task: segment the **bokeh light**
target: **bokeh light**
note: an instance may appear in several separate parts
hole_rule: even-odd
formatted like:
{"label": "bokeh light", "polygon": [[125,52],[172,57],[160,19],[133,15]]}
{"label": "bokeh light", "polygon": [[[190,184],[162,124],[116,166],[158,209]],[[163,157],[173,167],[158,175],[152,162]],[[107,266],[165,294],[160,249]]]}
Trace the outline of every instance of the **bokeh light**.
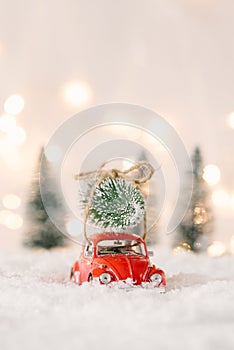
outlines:
{"label": "bokeh light", "polygon": [[219,241],[214,241],[207,249],[208,255],[212,257],[217,257],[221,256],[225,253],[226,249],[225,244]]}
{"label": "bokeh light", "polygon": [[182,252],[190,252],[191,250],[191,248],[189,244],[185,242],[177,246],[173,249],[173,252],[176,254]]}
{"label": "bokeh light", "polygon": [[4,208],[11,209],[16,209],[20,206],[21,202],[21,199],[16,195],[12,194],[8,194],[4,196],[2,201],[4,206],[6,207]]}
{"label": "bokeh light", "polygon": [[234,129],[234,112],[232,112],[229,116],[229,121],[228,119],[229,125],[232,129],[233,127]]}
{"label": "bokeh light", "polygon": [[74,237],[79,235],[83,230],[83,225],[79,220],[75,219],[73,219],[69,220],[66,224],[66,229],[69,234]]}
{"label": "bokeh light", "polygon": [[5,164],[7,164],[14,167],[14,166],[18,166],[22,161],[22,157],[20,157],[20,154],[18,148],[9,141],[7,136],[7,138],[0,139],[0,156],[3,160],[4,159]]}
{"label": "bokeh light", "polygon": [[9,133],[16,128],[16,120],[14,116],[8,115],[6,114],[0,117],[0,130],[6,133]]}
{"label": "bokeh light", "polygon": [[92,94],[91,89],[87,83],[83,82],[74,82],[67,84],[64,89],[64,96],[67,103],[73,106],[82,106],[86,104],[90,101],[91,97]]}
{"label": "bokeh light", "polygon": [[23,224],[23,220],[21,216],[17,214],[10,212],[12,211],[6,210],[1,210],[0,213],[0,224],[4,225],[8,228],[14,230],[21,228]]}
{"label": "bokeh light", "polygon": [[231,208],[234,209],[234,193],[231,197]]}
{"label": "bokeh light", "polygon": [[16,127],[16,128],[12,130],[13,131],[8,134],[8,139],[12,144],[16,145],[20,145],[24,143],[26,138],[26,133],[24,129],[20,127]]}
{"label": "bokeh light", "polygon": [[22,227],[23,223],[23,220],[21,216],[17,214],[13,213],[11,213],[6,217],[5,222],[5,226],[10,229],[15,230],[16,230]]}
{"label": "bokeh light", "polygon": [[8,216],[12,214],[11,211],[7,210],[1,210],[0,213],[0,224],[5,225],[6,221]]}
{"label": "bokeh light", "polygon": [[49,161],[55,163],[59,161],[62,155],[62,152],[60,147],[54,144],[55,145],[49,145],[45,150],[45,155],[48,160]]}
{"label": "bokeh light", "polygon": [[24,108],[24,101],[22,97],[18,95],[13,95],[9,97],[8,97],[5,102],[4,105],[4,109],[7,114],[13,115],[17,115],[21,113]]}
{"label": "bokeh light", "polygon": [[225,190],[221,190],[221,189],[213,192],[212,196],[212,200],[214,204],[218,207],[226,207],[228,203],[229,198],[228,194]]}
{"label": "bokeh light", "polygon": [[194,209],[194,216],[193,214],[194,218],[194,224],[198,225],[203,224],[206,222],[207,218],[207,216],[205,208],[197,206]]}
{"label": "bokeh light", "polygon": [[220,179],[220,172],[219,168],[216,165],[210,164],[206,166],[205,166],[203,175],[203,179],[210,185],[214,185],[218,183]]}

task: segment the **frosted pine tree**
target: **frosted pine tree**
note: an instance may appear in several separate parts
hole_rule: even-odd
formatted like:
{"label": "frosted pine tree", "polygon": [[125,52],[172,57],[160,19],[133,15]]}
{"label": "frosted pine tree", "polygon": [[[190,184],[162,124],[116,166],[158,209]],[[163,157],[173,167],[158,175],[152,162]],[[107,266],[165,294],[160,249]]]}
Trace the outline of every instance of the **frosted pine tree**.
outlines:
{"label": "frosted pine tree", "polygon": [[209,241],[208,236],[212,232],[213,224],[213,218],[210,205],[210,195],[208,187],[203,177],[203,162],[201,152],[197,146],[192,156],[193,172],[193,190],[191,199],[189,207],[187,212],[183,220],[180,224],[178,228],[178,234],[177,238],[176,243],[177,248],[184,247],[193,251],[197,252],[201,251],[205,249]]}
{"label": "frosted pine tree", "polygon": [[[43,148],[38,159],[36,171],[34,174],[31,186],[31,190],[26,210],[26,219],[28,228],[25,236],[23,244],[28,247],[35,248],[40,248],[50,249],[54,247],[63,246],[66,244],[66,239],[57,228],[51,221],[45,209],[44,204],[41,197],[39,181],[41,159],[44,153]],[[44,178],[40,180],[46,182],[46,187],[48,189],[45,195],[46,204],[53,208],[62,217],[63,212],[63,208],[59,199],[56,192],[56,188],[49,164],[45,159],[44,165],[46,169],[43,169]]]}
{"label": "frosted pine tree", "polygon": [[123,230],[129,227],[134,227],[143,219],[145,208],[144,199],[140,190],[139,190],[127,180],[119,178],[107,178],[102,181],[94,189],[95,183],[91,182],[86,193],[84,195],[82,203],[84,208],[88,207],[89,211],[88,216],[89,222],[94,224],[98,227],[118,231]]}

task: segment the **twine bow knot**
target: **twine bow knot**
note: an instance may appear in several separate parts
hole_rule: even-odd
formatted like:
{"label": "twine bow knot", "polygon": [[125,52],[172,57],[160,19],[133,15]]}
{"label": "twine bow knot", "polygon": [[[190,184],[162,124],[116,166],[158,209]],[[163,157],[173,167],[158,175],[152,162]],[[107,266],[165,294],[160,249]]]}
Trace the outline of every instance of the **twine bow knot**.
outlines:
{"label": "twine bow knot", "polygon": [[[121,178],[133,183],[136,185],[142,184],[148,181],[152,176],[154,172],[154,169],[150,163],[146,161],[139,161],[128,169],[123,171],[115,168],[109,170],[105,169],[103,169],[107,162],[102,163],[100,167],[97,170],[88,172],[83,172],[74,176],[74,179],[77,180],[81,178],[88,178],[95,175],[98,179],[99,183],[105,179],[106,178]],[[130,174],[134,172],[134,171],[138,171],[138,176],[128,175]],[[95,187],[98,185],[96,184],[93,186]],[[142,170],[142,173],[139,172]],[[145,169],[145,173],[144,175],[144,171]]]}

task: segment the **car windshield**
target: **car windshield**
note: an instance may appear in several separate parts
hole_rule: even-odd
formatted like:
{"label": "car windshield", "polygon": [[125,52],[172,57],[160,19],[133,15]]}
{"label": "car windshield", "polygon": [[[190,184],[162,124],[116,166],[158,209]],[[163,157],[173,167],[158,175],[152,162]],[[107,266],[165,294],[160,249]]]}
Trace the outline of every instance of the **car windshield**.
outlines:
{"label": "car windshield", "polygon": [[141,242],[137,240],[124,239],[116,240],[118,239],[114,239],[112,240],[103,240],[98,242],[97,247],[97,255],[119,254],[130,255],[136,255],[143,256],[145,255],[145,251],[144,244]]}

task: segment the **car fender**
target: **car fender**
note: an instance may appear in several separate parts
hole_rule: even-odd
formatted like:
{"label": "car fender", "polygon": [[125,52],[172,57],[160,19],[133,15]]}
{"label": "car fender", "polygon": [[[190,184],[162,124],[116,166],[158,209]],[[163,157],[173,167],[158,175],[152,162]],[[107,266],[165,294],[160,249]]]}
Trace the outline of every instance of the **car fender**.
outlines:
{"label": "car fender", "polygon": [[148,276],[148,280],[152,274],[157,273],[161,275],[162,277],[162,283],[161,281],[160,285],[165,286],[166,284],[166,277],[164,271],[158,268],[154,265],[152,265],[149,269]]}
{"label": "car fender", "polygon": [[92,273],[93,278],[97,278],[103,273],[107,271],[106,268],[99,267],[95,267],[97,268],[92,269],[91,273]]}
{"label": "car fender", "polygon": [[93,269],[91,273],[92,273],[92,276],[94,280],[97,279],[99,279],[99,277],[102,273],[107,272],[112,276],[112,279],[113,281],[116,280],[116,277],[112,270],[111,270],[106,266],[104,267],[97,267]]}

